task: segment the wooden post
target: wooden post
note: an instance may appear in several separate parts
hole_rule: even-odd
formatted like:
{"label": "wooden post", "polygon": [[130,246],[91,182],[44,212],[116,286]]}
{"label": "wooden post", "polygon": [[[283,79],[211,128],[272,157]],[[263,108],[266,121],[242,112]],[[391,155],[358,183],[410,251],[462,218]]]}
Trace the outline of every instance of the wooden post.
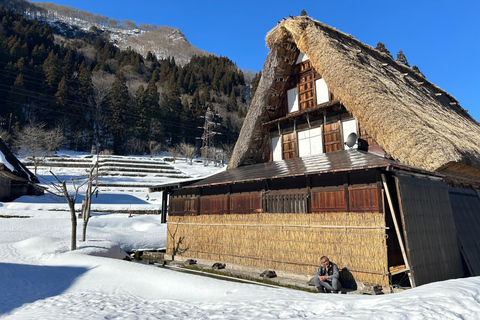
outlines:
{"label": "wooden post", "polygon": [[384,173],[381,174],[381,175],[385,192],[390,209],[391,214],[397,236],[406,268],[412,288],[416,286],[414,280],[411,275],[411,271],[402,239],[401,234],[398,223],[396,217],[393,205],[387,183],[386,177]]}
{"label": "wooden post", "polygon": [[162,193],[162,206],[161,219],[161,223],[166,223],[167,221],[167,204],[168,196],[171,190],[165,189]]}

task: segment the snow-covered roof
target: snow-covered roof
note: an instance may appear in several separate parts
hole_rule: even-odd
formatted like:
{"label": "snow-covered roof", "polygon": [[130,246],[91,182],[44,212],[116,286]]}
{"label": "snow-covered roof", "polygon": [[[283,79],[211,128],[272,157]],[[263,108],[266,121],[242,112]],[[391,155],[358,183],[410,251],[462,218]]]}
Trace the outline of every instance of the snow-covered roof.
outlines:
{"label": "snow-covered roof", "polygon": [[19,161],[0,137],[0,175],[1,175],[13,180],[20,180],[18,181],[37,183],[39,182],[36,176],[32,172]]}

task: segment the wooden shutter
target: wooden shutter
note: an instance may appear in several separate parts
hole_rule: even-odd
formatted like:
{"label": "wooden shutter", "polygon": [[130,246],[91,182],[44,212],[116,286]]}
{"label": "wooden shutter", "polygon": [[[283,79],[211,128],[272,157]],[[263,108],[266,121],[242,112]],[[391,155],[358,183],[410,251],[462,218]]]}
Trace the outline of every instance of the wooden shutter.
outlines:
{"label": "wooden shutter", "polygon": [[325,149],[324,147],[325,152],[331,152],[341,150],[343,150],[343,146],[341,132],[341,127],[340,122],[336,122],[334,123],[328,124],[324,126],[324,139]]}
{"label": "wooden shutter", "polygon": [[262,207],[261,206],[261,194],[238,194],[236,195],[230,195],[230,213],[243,214],[250,213],[261,212]]}
{"label": "wooden shutter", "polygon": [[355,212],[361,212],[365,211],[372,212],[380,212],[379,197],[379,190],[377,186],[373,185],[374,186],[362,187],[349,187],[349,207],[350,211]]}
{"label": "wooden shutter", "polygon": [[201,197],[200,200],[200,214],[224,214],[228,212],[227,205],[227,196],[224,196],[220,197]]}
{"label": "wooden shutter", "polygon": [[192,197],[182,198],[184,197],[173,197],[172,199],[171,197],[170,215],[195,215],[197,212],[196,198]]}
{"label": "wooden shutter", "polygon": [[344,189],[332,189],[320,188],[322,189],[312,190],[311,195],[312,195],[311,204],[311,209],[312,213],[340,212],[346,210],[345,199],[345,193]]}
{"label": "wooden shutter", "polygon": [[297,135],[296,131],[291,133],[282,135],[282,141],[283,159],[287,159],[296,158],[298,154],[297,149]]}
{"label": "wooden shutter", "polygon": [[314,75],[313,71],[311,71],[301,75],[300,74],[298,87],[299,101],[299,109],[302,110],[315,106],[315,94],[314,79]]}

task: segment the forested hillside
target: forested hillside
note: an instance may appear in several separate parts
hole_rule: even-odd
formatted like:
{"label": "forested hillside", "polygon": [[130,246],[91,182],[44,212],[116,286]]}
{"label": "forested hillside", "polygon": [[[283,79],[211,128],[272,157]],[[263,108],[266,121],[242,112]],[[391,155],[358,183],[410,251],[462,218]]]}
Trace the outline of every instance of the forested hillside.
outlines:
{"label": "forested hillside", "polygon": [[209,106],[216,114],[215,122],[220,124],[215,130],[223,134],[214,136],[217,144],[223,143],[232,144],[236,139],[246,111],[248,92],[243,72],[229,58],[212,56],[194,56],[189,63],[182,66],[176,64],[174,58],[158,59],[151,52],[144,57],[131,49],[121,50],[96,32],[80,33],[82,38],[67,38],[54,33],[50,25],[37,20],[30,20],[8,8],[0,7],[0,119],[1,129],[13,134],[28,124],[43,123],[46,128],[61,128],[71,148],[88,151],[98,142],[102,149],[111,149],[117,153],[141,153],[178,144],[183,141],[196,145],[202,134],[203,116]]}

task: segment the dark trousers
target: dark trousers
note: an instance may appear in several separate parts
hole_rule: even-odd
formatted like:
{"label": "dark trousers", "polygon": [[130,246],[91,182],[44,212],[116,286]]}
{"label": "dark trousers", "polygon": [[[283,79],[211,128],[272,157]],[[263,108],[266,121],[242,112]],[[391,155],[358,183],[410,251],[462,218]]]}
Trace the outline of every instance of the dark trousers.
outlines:
{"label": "dark trousers", "polygon": [[316,287],[319,292],[325,292],[338,291],[341,287],[340,283],[337,278],[333,278],[332,280],[320,281],[317,275],[314,278],[314,282]]}

